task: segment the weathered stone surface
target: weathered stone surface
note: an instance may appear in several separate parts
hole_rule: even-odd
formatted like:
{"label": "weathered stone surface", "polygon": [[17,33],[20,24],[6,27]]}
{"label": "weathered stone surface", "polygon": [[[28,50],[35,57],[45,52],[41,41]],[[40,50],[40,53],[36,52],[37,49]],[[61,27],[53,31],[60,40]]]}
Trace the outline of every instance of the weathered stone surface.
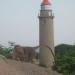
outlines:
{"label": "weathered stone surface", "polygon": [[0,75],[59,75],[59,74],[53,71],[49,72],[47,69],[40,67],[37,65],[35,65],[30,63],[20,62],[22,61],[9,60],[5,58],[5,60],[3,56],[1,56],[0,59]]}

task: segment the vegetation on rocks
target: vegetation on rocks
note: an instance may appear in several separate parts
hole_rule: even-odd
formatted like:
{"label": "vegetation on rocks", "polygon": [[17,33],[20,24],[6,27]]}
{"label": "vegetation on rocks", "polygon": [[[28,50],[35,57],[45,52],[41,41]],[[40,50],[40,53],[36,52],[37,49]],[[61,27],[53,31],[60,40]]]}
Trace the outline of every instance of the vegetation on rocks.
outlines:
{"label": "vegetation on rocks", "polygon": [[[63,74],[64,75],[75,75],[75,45],[72,45],[62,44],[55,47],[55,62],[53,68],[55,70],[58,72]],[[11,54],[12,50],[12,49],[11,45],[10,47],[4,47],[0,46],[0,55],[2,55],[6,57],[7,58],[12,58]],[[42,66],[42,65],[41,64],[41,66]]]}
{"label": "vegetation on rocks", "polygon": [[62,44],[55,47],[55,65],[54,63],[53,69],[61,73],[63,73],[63,75],[75,75],[75,45],[70,45]]}
{"label": "vegetation on rocks", "polygon": [[7,58],[12,58],[11,53],[11,48],[0,48],[0,55],[2,55],[6,57]]}

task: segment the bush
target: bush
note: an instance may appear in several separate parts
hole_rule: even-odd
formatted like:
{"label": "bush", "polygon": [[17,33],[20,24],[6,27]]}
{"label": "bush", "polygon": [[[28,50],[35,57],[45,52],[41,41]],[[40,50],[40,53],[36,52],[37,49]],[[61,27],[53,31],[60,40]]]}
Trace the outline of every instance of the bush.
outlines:
{"label": "bush", "polygon": [[0,54],[6,57],[7,58],[12,58],[11,53],[11,49],[9,48],[0,48]]}
{"label": "bush", "polygon": [[63,75],[75,75],[75,46],[71,45],[61,45],[57,47],[56,47],[55,51],[56,49],[55,53],[56,51],[55,56],[55,65],[54,63],[53,69],[61,73],[63,73]]}

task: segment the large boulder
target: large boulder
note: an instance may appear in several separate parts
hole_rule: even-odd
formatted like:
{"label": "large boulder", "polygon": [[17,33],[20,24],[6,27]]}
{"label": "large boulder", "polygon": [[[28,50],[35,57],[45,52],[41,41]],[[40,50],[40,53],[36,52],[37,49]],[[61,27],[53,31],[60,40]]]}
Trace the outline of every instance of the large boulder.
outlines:
{"label": "large boulder", "polygon": [[24,47],[17,45],[16,45],[13,50],[13,59],[23,61],[29,62],[33,62],[33,61],[36,57],[36,53],[33,47]]}

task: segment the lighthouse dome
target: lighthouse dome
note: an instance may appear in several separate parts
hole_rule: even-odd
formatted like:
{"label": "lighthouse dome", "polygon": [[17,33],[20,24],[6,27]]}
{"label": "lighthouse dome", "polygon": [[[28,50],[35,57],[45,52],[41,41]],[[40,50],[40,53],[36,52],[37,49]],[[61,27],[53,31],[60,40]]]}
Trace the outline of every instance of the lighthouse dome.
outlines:
{"label": "lighthouse dome", "polygon": [[51,3],[47,0],[43,0],[43,2],[41,4],[41,10],[51,10]]}

